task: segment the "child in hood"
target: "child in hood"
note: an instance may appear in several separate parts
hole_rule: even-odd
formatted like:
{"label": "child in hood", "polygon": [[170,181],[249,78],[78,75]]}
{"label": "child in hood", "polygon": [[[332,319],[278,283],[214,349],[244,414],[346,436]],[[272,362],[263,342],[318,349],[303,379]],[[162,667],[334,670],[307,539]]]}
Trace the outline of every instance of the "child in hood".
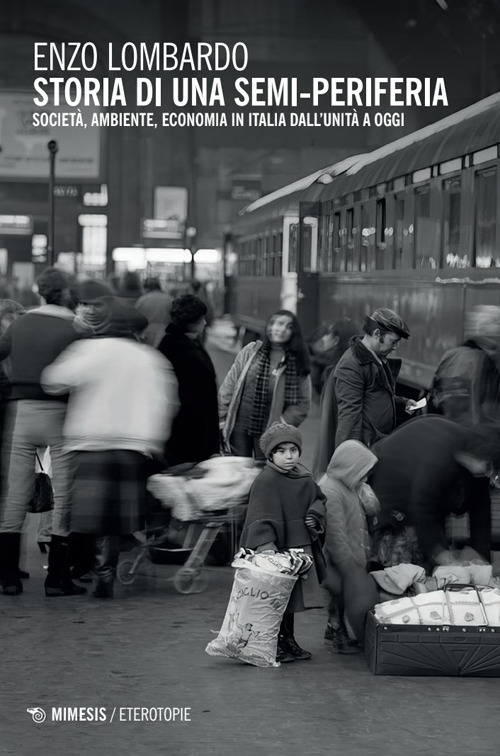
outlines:
{"label": "child in hood", "polygon": [[377,462],[376,456],[360,441],[348,440],[338,446],[331,459],[325,475],[318,481],[326,497],[326,526],[324,551],[327,565],[326,586],[330,593],[329,620],[325,638],[333,641],[334,649],[339,653],[349,653],[360,648],[350,643],[344,622],[344,612],[359,644],[363,642],[364,624],[367,611],[374,606],[378,599],[374,581],[366,572],[370,551],[370,540],[367,524],[367,517],[376,515],[379,510],[379,504],[372,489],[366,482],[367,475]]}
{"label": "child in hood", "polygon": [[[323,531],[325,507],[325,497],[307,469],[299,463],[302,446],[302,438],[298,429],[283,422],[274,422],[260,438],[260,446],[266,458],[266,465],[254,482],[250,492],[248,508],[240,545],[258,551],[280,551],[292,548],[301,548],[313,556],[312,544]],[[293,590],[281,624],[278,640],[277,661],[284,662],[311,659],[311,654],[298,645],[294,637],[294,613],[323,606],[323,599],[315,563],[305,575],[299,578]]]}

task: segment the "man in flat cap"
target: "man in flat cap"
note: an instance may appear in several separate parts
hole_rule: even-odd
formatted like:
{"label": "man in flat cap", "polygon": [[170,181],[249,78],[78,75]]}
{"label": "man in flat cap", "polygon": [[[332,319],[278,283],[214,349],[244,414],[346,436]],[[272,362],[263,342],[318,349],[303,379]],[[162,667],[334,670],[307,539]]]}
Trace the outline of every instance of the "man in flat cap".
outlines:
{"label": "man in flat cap", "polygon": [[402,337],[406,339],[410,336],[408,327],[403,319],[395,312],[386,308],[379,308],[370,316],[365,318],[364,335],[352,337],[350,346],[338,363],[334,374],[336,395],[338,406],[338,424],[335,442],[336,446],[349,439],[354,439],[362,442],[369,447],[381,438],[393,431],[396,426],[396,406],[401,405],[406,411],[417,402],[395,395],[395,384],[401,365],[401,360],[387,360],[388,356],[396,349]]}

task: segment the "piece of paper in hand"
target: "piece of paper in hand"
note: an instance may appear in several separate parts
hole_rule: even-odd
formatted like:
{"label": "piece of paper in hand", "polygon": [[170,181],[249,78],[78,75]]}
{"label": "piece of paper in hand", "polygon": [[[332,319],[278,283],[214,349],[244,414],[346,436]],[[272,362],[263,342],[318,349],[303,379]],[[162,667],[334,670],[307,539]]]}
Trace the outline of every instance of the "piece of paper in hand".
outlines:
{"label": "piece of paper in hand", "polygon": [[409,407],[407,411],[412,412],[425,408],[427,404],[427,400],[425,397],[420,400],[414,405]]}

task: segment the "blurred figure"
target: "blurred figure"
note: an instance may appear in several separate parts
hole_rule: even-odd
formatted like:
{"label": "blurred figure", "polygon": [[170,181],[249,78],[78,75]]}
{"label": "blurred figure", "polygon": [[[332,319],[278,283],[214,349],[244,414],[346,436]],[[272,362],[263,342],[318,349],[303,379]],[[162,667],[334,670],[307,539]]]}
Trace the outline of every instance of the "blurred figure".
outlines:
{"label": "blurred figure", "polygon": [[[25,308],[19,303],[10,299],[0,299],[0,338],[4,334],[13,322],[21,315],[25,313]],[[10,390],[10,386],[8,379],[11,369],[11,363],[9,358],[6,358],[0,366],[0,390],[2,398],[1,410],[2,416],[4,408],[3,403],[6,399]],[[3,424],[0,426],[3,428]]]}
{"label": "blurred figure", "polygon": [[392,434],[375,445],[373,450],[379,459],[370,481],[381,506],[376,531],[374,550],[380,552],[373,558],[385,567],[402,562],[411,562],[425,567],[450,562],[445,529],[446,517],[451,514],[469,514],[471,545],[485,560],[491,562],[491,506],[489,486],[489,476],[493,466],[499,463],[499,428],[468,429],[439,416],[428,415],[413,419],[401,426]]}
{"label": "blurred figure", "polygon": [[134,307],[139,299],[143,295],[140,278],[137,272],[133,271],[126,271],[123,275],[118,284],[117,300],[121,304]]}
{"label": "blurred figure", "polygon": [[279,310],[271,315],[266,325],[264,341],[253,342],[244,347],[237,356],[219,391],[219,414],[224,441],[234,455],[264,459],[259,446],[259,437],[272,423],[279,420],[298,427],[307,417],[311,401],[311,388],[309,356],[297,318],[291,311]]}
{"label": "blurred figure", "polygon": [[314,389],[321,395],[326,381],[331,371],[348,347],[350,338],[360,333],[350,318],[341,317],[328,327],[325,332],[324,327],[320,327],[314,331],[308,339],[308,343],[311,357],[311,378]]}
{"label": "blurred figure", "polygon": [[219,453],[219,426],[217,396],[216,374],[211,358],[202,345],[200,338],[205,328],[206,306],[198,297],[187,294],[174,300],[170,313],[171,321],[158,348],[173,366],[179,387],[180,410],[173,422],[171,435],[166,445],[166,458],[170,466],[188,462],[199,462]]}
{"label": "blurred figure", "polygon": [[313,464],[313,475],[317,479],[325,473],[335,448],[335,438],[337,427],[337,403],[335,393],[335,385],[334,370],[340,359],[349,346],[349,340],[359,332],[352,320],[346,317],[341,317],[329,329],[326,337],[326,350],[328,354],[328,363],[324,371],[324,383],[320,401],[320,424],[319,433],[316,443]]}
{"label": "blurred figure", "polygon": [[195,279],[190,284],[191,293],[196,296],[204,302],[207,308],[207,313],[205,317],[207,326],[209,327],[213,324],[214,316],[214,308],[207,290],[206,284],[203,283]]}
{"label": "blurred figure", "polygon": [[466,342],[460,346],[446,352],[439,365],[435,375],[432,396],[433,406],[448,419],[461,423],[475,425],[490,421],[500,421],[500,306],[482,305],[474,308],[466,314],[465,329]]}
{"label": "blurred figure", "polygon": [[70,393],[68,412],[64,428],[66,450],[75,455],[74,476],[71,499],[71,531],[95,536],[96,569],[98,579],[94,593],[97,598],[112,598],[114,578],[119,555],[120,535],[127,535],[144,528],[146,501],[146,481],[150,472],[152,455],[161,456],[165,441],[169,436],[173,417],[178,409],[177,382],[171,365],[157,351],[137,342],[136,336],[146,325],[145,318],[134,309],[122,305],[114,299],[106,299],[99,324],[94,319],[92,326],[94,337],[80,340],[65,351],[44,371],[42,379],[45,390],[54,395]]}
{"label": "blurred figure", "polygon": [[143,335],[145,343],[153,347],[158,347],[163,337],[166,327],[170,322],[170,309],[172,305],[172,297],[167,293],[162,291],[160,283],[157,278],[147,278],[144,284],[145,294],[139,298],[136,304],[136,309],[148,319],[148,325]]}
{"label": "blurred figure", "polygon": [[[7,403],[10,393],[10,385],[9,378],[11,371],[11,363],[8,357],[0,365],[0,444],[4,434],[5,422],[5,415],[7,407]],[[24,307],[16,301],[9,299],[0,299],[0,338],[18,317],[26,312]],[[3,484],[2,466],[0,463],[0,492]]]}
{"label": "blurred figure", "polygon": [[386,308],[379,308],[370,316],[365,317],[364,336],[353,337],[349,348],[340,359],[334,372],[335,388],[338,410],[337,432],[335,442],[336,446],[349,439],[359,440],[369,447],[382,437],[392,432],[396,426],[396,406],[402,406],[407,413],[416,401],[395,395],[396,380],[401,367],[401,360],[387,360],[388,356],[397,348],[401,338],[407,339],[410,335],[408,327],[402,318],[395,312]]}
{"label": "blurred figure", "polygon": [[0,361],[10,356],[12,368],[10,379],[11,387],[7,417],[8,430],[4,438],[2,456],[7,474],[5,489],[3,493],[0,529],[0,576],[4,595],[15,595],[22,592],[22,584],[18,577],[21,534],[28,504],[32,495],[35,476],[35,456],[37,447],[50,447],[53,470],[54,503],[52,533],[48,574],[45,584],[46,596],[58,596],[85,593],[84,589],[73,584],[69,576],[68,553],[69,519],[69,476],[72,457],[63,444],[63,425],[66,412],[67,394],[63,393],[56,399],[46,393],[40,383],[41,372],[70,344],[79,337],[73,327],[74,313],[67,307],[70,297],[68,277],[56,268],[47,268],[38,279],[38,290],[43,304],[12,323],[0,340]]}
{"label": "blurred figure", "polygon": [[373,581],[366,570],[370,555],[370,541],[367,518],[377,515],[380,507],[372,490],[366,483],[367,475],[377,463],[377,457],[359,441],[349,440],[342,443],[335,451],[328,466],[327,472],[318,483],[326,498],[326,529],[324,549],[327,563],[327,576],[325,584],[330,594],[329,619],[325,638],[332,641],[334,650],[338,653],[350,653],[358,649],[350,642],[344,619],[345,613],[358,642],[363,642],[365,620],[367,611],[377,603],[377,592]]}
{"label": "blurred figure", "polygon": [[155,277],[147,277],[144,281],[143,286],[143,290],[145,294],[156,291],[162,291],[162,287],[159,278]]}

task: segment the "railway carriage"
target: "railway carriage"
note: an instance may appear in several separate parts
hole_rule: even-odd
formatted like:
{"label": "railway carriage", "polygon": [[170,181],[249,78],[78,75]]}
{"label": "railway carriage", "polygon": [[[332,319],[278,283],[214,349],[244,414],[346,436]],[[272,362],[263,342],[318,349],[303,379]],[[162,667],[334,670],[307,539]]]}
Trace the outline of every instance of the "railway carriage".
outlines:
{"label": "railway carriage", "polygon": [[465,311],[477,303],[500,303],[500,252],[498,248],[500,212],[500,94],[496,94],[444,119],[370,153],[346,159],[252,203],[241,214],[234,227],[238,271],[235,283],[233,318],[251,337],[259,334],[269,313],[281,305],[296,312],[306,333],[345,314],[361,325],[365,314],[382,305],[397,310],[409,324],[413,336],[399,349],[403,362],[400,383],[413,390],[429,389],[436,366],[444,352],[462,341]]}

